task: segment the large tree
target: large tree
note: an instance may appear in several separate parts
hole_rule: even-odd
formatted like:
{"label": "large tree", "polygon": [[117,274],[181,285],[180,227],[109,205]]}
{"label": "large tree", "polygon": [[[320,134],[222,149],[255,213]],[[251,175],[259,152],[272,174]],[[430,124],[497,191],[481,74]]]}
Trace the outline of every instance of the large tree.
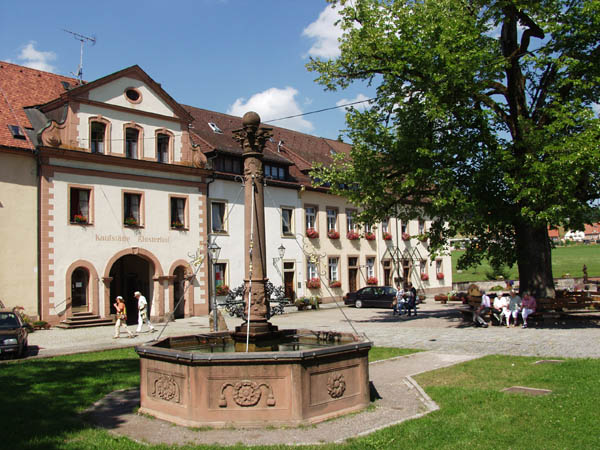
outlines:
{"label": "large tree", "polygon": [[433,249],[441,249],[445,240],[458,234],[473,237],[460,263],[465,267],[487,257],[494,263],[518,264],[521,290],[529,290],[542,297],[555,296],[547,226],[581,227],[595,211],[600,193],[599,120],[594,110],[600,97],[600,1],[594,0],[421,0],[403,1],[381,0],[329,0],[338,8],[343,35],[340,41],[341,56],[330,60],[310,60],[308,70],[319,72],[317,81],[330,90],[342,89],[357,81],[367,81],[377,88],[377,96],[368,109],[350,111],[347,117],[348,135],[354,144],[349,157],[340,156],[334,165],[320,168],[315,176],[364,209],[362,220],[371,223],[393,215],[411,219],[423,214],[434,219],[429,235]]}

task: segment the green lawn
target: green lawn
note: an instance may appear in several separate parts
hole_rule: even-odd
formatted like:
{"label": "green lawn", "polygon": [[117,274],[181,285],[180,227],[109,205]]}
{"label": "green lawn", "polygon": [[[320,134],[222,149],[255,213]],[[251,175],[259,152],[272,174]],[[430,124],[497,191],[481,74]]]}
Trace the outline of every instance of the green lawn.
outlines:
{"label": "green lawn", "polygon": [[[600,371],[600,359],[570,359],[561,364],[532,364],[536,358],[490,356],[481,359],[420,375],[416,379],[441,409],[422,418],[384,429],[365,437],[354,439],[344,445],[331,445],[305,448],[343,449],[422,448],[441,449],[487,448],[568,449],[600,448],[600,433],[597,421],[597,401],[600,391],[597,375]],[[139,360],[132,349],[110,351],[28,361],[0,365],[0,418],[2,422],[2,449],[166,449],[166,446],[146,446],[89,426],[77,414],[113,390],[136,386],[139,381]],[[500,389],[514,385],[550,389],[554,392],[550,396],[536,397],[501,393]],[[282,446],[256,448],[288,448]],[[384,349],[375,352],[391,353]]]}
{"label": "green lawn", "polygon": [[[582,267],[586,263],[588,270],[588,276],[593,277],[600,276],[600,245],[594,244],[589,245],[576,245],[557,247],[552,250],[552,264],[554,277],[559,278],[567,274],[574,277],[583,277]],[[486,262],[476,267],[465,269],[459,273],[456,268],[457,260],[465,252],[460,250],[452,251],[452,266],[453,282],[478,281],[487,281],[486,272],[490,271],[490,265]],[[518,273],[516,265],[509,269],[510,279],[514,280],[518,279]]]}

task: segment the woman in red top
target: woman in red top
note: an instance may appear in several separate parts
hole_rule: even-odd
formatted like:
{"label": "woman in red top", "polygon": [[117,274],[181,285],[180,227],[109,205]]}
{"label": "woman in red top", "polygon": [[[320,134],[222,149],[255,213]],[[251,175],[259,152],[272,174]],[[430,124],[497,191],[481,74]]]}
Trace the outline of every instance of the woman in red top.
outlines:
{"label": "woman in red top", "polygon": [[126,312],[126,307],[122,297],[117,295],[114,305],[116,311],[116,315],[115,332],[113,338],[114,339],[120,338],[120,332],[121,326],[124,326],[126,331],[131,339],[135,337],[135,336],[128,328],[126,324],[127,315]]}
{"label": "woman in red top", "polygon": [[522,302],[522,308],[521,315],[522,313],[523,323],[522,328],[527,328],[527,317],[532,314],[536,312],[536,301],[534,297],[529,294],[529,292],[525,292]]}

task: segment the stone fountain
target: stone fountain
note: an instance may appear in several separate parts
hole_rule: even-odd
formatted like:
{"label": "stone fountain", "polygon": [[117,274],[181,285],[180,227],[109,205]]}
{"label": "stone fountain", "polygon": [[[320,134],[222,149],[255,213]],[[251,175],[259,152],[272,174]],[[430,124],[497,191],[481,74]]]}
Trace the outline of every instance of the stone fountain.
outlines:
{"label": "stone fountain", "polygon": [[254,427],[311,424],[365,408],[370,402],[369,391],[368,355],[371,344],[354,334],[305,330],[279,330],[268,321],[269,299],[265,297],[266,269],[264,205],[263,152],[265,144],[271,135],[271,129],[261,128],[259,115],[250,111],[243,116],[243,128],[234,132],[234,138],[242,145],[244,162],[245,207],[245,289],[246,321],[233,332],[222,332],[167,338],[135,348],[141,360],[140,394],[141,412],[185,426],[243,426]]}

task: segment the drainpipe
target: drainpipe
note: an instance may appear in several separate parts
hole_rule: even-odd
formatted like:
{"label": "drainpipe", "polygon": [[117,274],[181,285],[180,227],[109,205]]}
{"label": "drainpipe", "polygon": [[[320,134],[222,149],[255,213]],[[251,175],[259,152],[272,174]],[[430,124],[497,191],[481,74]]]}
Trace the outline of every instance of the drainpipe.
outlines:
{"label": "drainpipe", "polygon": [[[207,213],[206,215],[207,219],[206,224],[207,228],[206,232],[207,240],[209,240],[209,235],[210,235],[208,227],[211,226],[210,220],[208,220],[210,212],[210,186],[215,180],[214,169],[209,179],[206,183],[206,209]],[[214,267],[211,260],[211,263],[209,267],[208,282],[209,287],[208,304],[211,305],[210,292],[215,288],[214,285],[212,273],[214,271]],[[212,161],[216,158],[216,154],[213,158],[207,158],[207,167],[208,165],[208,161]],[[207,260],[210,260],[208,253],[208,244],[207,247]],[[212,170],[212,163],[211,168]]]}

